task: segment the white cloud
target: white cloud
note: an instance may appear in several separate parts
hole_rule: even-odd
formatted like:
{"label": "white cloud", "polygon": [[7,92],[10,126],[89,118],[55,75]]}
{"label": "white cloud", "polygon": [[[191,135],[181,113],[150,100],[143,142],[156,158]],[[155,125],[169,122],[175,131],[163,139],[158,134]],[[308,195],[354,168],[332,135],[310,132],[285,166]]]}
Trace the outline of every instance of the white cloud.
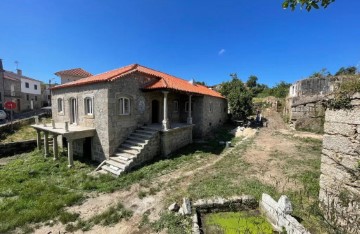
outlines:
{"label": "white cloud", "polygon": [[225,49],[221,49],[218,53],[218,55],[221,55],[225,53],[227,51]]}

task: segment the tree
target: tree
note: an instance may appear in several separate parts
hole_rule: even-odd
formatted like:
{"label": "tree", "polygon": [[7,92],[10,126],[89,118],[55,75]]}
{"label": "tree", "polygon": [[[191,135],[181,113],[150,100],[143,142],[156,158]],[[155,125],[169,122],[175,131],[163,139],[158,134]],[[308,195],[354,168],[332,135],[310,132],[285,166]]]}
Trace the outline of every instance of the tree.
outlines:
{"label": "tree", "polygon": [[252,93],[247,89],[242,81],[238,78],[236,73],[230,74],[231,78],[232,76],[232,80],[227,82],[223,82],[220,90],[221,94],[227,98],[229,103],[230,111],[234,118],[244,119],[249,116],[252,112]]}
{"label": "tree", "polygon": [[326,68],[322,68],[324,69],[320,69],[322,70],[318,72],[314,72],[311,76],[310,74],[309,78],[322,78],[326,77],[331,76],[331,74]]}
{"label": "tree", "polygon": [[345,67],[341,67],[335,74],[335,76],[342,75],[355,75],[357,71],[357,68],[355,66],[351,66],[346,68]]}
{"label": "tree", "polygon": [[287,83],[283,81],[280,81],[282,82],[276,84],[276,86],[272,88],[272,95],[279,98],[284,98],[288,95],[289,91],[289,89],[291,85],[290,83]]}
{"label": "tree", "polygon": [[309,11],[313,8],[318,9],[320,8],[320,6],[324,8],[324,9],[328,7],[331,3],[335,2],[335,0],[284,0],[283,4],[282,5],[284,9],[287,9],[289,6],[294,11],[299,4],[302,7],[300,8],[305,7],[306,10]]}
{"label": "tree", "polygon": [[257,86],[257,82],[258,78],[256,76],[252,75],[248,78],[248,79],[246,83],[246,86],[251,89],[252,88],[256,87]]}

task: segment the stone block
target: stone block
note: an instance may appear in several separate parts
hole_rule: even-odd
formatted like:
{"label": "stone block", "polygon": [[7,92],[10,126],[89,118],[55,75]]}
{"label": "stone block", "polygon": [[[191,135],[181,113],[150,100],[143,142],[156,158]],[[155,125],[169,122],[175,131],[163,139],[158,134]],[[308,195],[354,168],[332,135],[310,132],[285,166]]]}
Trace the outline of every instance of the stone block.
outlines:
{"label": "stone block", "polygon": [[328,109],[326,112],[325,119],[326,122],[335,122],[339,123],[356,124],[360,124],[360,117],[359,119],[360,113],[360,107],[355,107],[354,109],[350,110],[332,110]]}
{"label": "stone block", "polygon": [[289,198],[287,196],[283,195],[279,198],[278,203],[280,209],[283,213],[291,215],[291,214],[293,211],[292,205]]}
{"label": "stone block", "polygon": [[325,134],[323,138],[323,148],[326,149],[345,154],[351,155],[355,155],[357,154],[356,151],[359,145],[353,142],[352,142],[350,138],[339,135],[329,135]]}
{"label": "stone block", "polygon": [[186,215],[190,215],[191,213],[191,204],[189,199],[187,198],[183,198],[183,203],[181,208],[183,209],[183,213]]}
{"label": "stone block", "polygon": [[325,122],[324,127],[324,129],[325,133],[330,134],[338,134],[346,136],[351,136],[355,134],[356,126],[354,125],[342,123],[332,122]]}

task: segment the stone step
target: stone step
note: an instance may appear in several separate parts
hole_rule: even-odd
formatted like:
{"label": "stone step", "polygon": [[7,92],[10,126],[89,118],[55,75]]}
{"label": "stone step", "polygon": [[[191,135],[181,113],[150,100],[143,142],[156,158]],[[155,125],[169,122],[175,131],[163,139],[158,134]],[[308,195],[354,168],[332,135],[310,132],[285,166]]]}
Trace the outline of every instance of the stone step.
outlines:
{"label": "stone step", "polygon": [[125,169],[127,165],[116,161],[111,159],[107,160],[106,163],[107,165],[111,165],[115,167],[119,168],[123,170]]}
{"label": "stone step", "polygon": [[144,130],[152,133],[155,133],[159,131],[160,130],[149,127],[144,126],[140,127],[140,130]]}
{"label": "stone step", "polygon": [[123,143],[129,144],[136,145],[134,146],[139,146],[143,148],[143,146],[147,144],[147,142],[144,142],[140,140],[129,139],[129,138]]}
{"label": "stone step", "polygon": [[140,151],[144,148],[143,147],[134,145],[133,144],[129,144],[123,143],[121,146],[121,147],[130,149],[137,150],[138,152],[142,152]]}
{"label": "stone step", "polygon": [[131,133],[130,137],[135,137],[140,138],[145,140],[149,140],[150,139],[152,135],[146,134],[136,132],[132,132],[134,133]]}
{"label": "stone step", "polygon": [[117,153],[125,153],[130,154],[135,156],[132,157],[136,157],[139,153],[139,151],[132,149],[127,148],[119,147],[116,153],[117,156]]}
{"label": "stone step", "polygon": [[114,168],[110,166],[106,165],[104,165],[102,166],[102,170],[103,170],[107,171],[115,175],[119,176],[123,171],[122,169],[118,168]]}
{"label": "stone step", "polygon": [[110,159],[117,162],[127,165],[131,163],[133,160],[130,158],[122,156],[118,156],[116,157],[111,157]]}
{"label": "stone step", "polygon": [[151,136],[156,132],[145,130],[138,129],[134,131],[136,132],[134,133],[139,133]]}
{"label": "stone step", "polygon": [[131,135],[126,139],[129,140],[135,141],[145,144],[149,143],[147,142],[149,141],[143,138]]}

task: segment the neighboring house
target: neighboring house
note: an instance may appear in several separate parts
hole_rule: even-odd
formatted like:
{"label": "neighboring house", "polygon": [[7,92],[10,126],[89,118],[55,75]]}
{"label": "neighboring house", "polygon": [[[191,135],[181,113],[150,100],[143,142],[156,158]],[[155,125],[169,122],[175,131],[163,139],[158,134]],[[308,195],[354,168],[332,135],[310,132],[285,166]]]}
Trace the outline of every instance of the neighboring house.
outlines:
{"label": "neighboring house", "polygon": [[13,111],[20,112],[28,110],[37,109],[41,108],[41,81],[36,80],[22,75],[22,71],[19,69],[17,69],[17,73],[10,72],[3,69],[2,65],[2,61],[0,59],[0,82],[2,85],[0,86],[1,98],[0,104],[3,108],[3,104],[7,101],[12,101],[16,103],[18,107]]}
{"label": "neighboring house", "polygon": [[211,130],[224,123],[227,119],[227,101],[221,94],[204,86],[192,83],[165,73],[136,64],[134,64],[97,75],[56,86],[52,88],[52,112],[55,128],[38,125],[33,125],[39,132],[44,131],[46,136],[50,133],[61,144],[68,143],[69,164],[71,167],[73,153],[85,156],[100,162],[105,161],[102,168],[116,174],[147,161],[160,154],[164,156],[192,142],[193,137],[201,138],[207,135]]}
{"label": "neighboring house", "polygon": [[81,68],[77,68],[73,69],[59,71],[54,74],[58,76],[61,78],[61,84],[65,84],[66,83],[71,82],[84,78],[92,76],[92,74],[86,71]]}

